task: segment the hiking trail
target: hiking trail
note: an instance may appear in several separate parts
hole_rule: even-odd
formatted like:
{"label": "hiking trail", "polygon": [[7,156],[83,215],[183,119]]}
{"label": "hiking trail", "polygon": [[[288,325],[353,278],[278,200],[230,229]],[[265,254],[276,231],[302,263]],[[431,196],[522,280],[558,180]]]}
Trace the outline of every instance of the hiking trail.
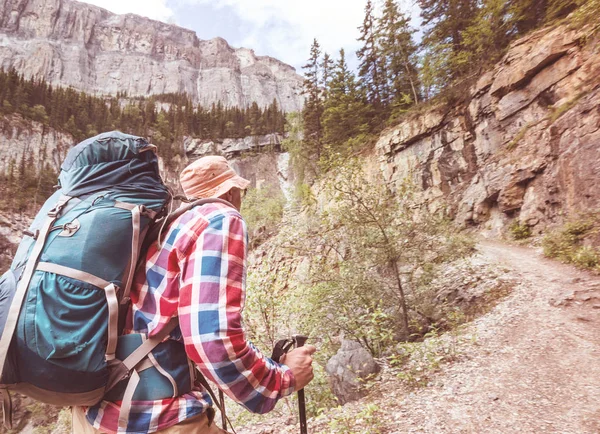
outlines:
{"label": "hiking trail", "polygon": [[[466,325],[464,333],[475,337],[471,342],[461,344],[458,361],[444,365],[439,373],[433,375],[427,387],[409,390],[395,377],[383,378],[368,397],[359,402],[352,403],[309,421],[309,433],[331,433],[328,421],[342,414],[359,414],[369,402],[375,404],[379,410],[373,433],[540,433],[583,434],[600,433],[600,276],[545,258],[534,249],[485,240],[478,245],[477,260],[502,267],[516,282],[514,290],[487,314]],[[297,432],[297,426],[276,426],[266,423],[239,430],[240,434]]]}

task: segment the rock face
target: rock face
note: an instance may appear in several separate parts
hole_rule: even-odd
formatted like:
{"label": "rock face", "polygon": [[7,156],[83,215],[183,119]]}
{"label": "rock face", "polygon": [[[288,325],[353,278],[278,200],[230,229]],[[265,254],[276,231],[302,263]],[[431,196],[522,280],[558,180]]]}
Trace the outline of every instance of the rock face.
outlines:
{"label": "rock face", "polygon": [[124,92],[131,96],[185,92],[197,103],[208,106],[219,101],[226,106],[247,106],[255,101],[261,106],[269,105],[275,99],[286,112],[301,110],[303,99],[299,93],[303,80],[291,66],[269,57],[255,55],[251,49],[233,49],[224,39],[200,40],[193,31],[130,14],[116,15],[98,7],[70,0],[0,0],[0,65],[5,69],[13,67],[27,76],[43,77],[52,84],[73,87],[90,93],[113,94]]}
{"label": "rock face", "polygon": [[281,146],[282,136],[278,134],[270,134],[262,136],[250,136],[242,138],[225,139],[221,141],[216,141],[186,138],[183,143],[186,155],[191,161],[206,155],[222,155],[229,159],[242,156],[250,152],[281,151]]}
{"label": "rock face", "polygon": [[553,223],[560,223],[563,216],[600,209],[600,75],[600,46],[595,39],[588,36],[589,29],[573,29],[562,27],[541,30],[515,42],[495,69],[483,75],[472,88],[465,104],[455,107],[439,106],[413,116],[382,134],[376,146],[380,166],[389,182],[398,183],[410,176],[424,191],[424,197],[434,209],[444,201],[449,203],[451,212],[458,222],[466,226],[477,225],[497,236],[514,218],[540,232]]}
{"label": "rock face", "polygon": [[45,165],[50,165],[57,173],[68,151],[75,143],[71,136],[46,127],[40,123],[24,119],[18,114],[0,118],[0,175],[9,175],[10,170],[15,177],[19,177],[19,167],[23,164],[39,173]]}
{"label": "rock face", "polygon": [[326,371],[329,375],[330,382],[334,393],[342,405],[348,402],[355,401],[364,396],[360,380],[364,380],[380,371],[380,368],[368,351],[361,347],[361,345],[354,341],[344,340],[341,348],[336,355],[329,360],[326,366]]}

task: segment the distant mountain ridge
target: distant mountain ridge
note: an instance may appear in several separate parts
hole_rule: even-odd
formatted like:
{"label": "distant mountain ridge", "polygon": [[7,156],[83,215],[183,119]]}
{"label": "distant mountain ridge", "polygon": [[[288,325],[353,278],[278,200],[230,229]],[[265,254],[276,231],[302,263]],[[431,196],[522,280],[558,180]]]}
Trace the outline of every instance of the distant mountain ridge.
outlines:
{"label": "distant mountain ridge", "polygon": [[0,64],[5,70],[12,67],[28,76],[43,77],[52,84],[70,86],[94,94],[114,94],[124,92],[131,96],[185,92],[197,103],[207,107],[219,101],[226,106],[246,107],[256,101],[260,106],[267,106],[275,99],[286,112],[297,111],[302,108],[303,98],[300,94],[303,80],[293,67],[269,56],[256,56],[253,50],[245,48],[233,49],[222,37],[203,41],[191,30],[130,14],[118,15],[96,6],[71,0],[0,0]]}

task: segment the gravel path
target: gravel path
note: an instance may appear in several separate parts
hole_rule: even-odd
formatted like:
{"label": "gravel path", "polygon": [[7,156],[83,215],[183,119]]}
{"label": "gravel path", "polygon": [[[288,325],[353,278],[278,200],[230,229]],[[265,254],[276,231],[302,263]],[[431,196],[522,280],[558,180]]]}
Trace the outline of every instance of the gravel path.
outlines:
{"label": "gravel path", "polygon": [[[385,378],[368,399],[330,412],[320,419],[309,421],[310,433],[332,433],[327,422],[341,416],[347,419],[362,412],[368,402],[375,404],[380,411],[371,429],[348,429],[348,432],[383,433],[548,433],[575,434],[600,433],[600,277],[544,258],[536,250],[487,241],[479,245],[479,259],[503,267],[518,283],[511,294],[503,300],[488,314],[479,318],[466,327],[465,334],[476,337],[471,343],[462,344],[460,360],[444,366],[427,387],[408,392],[393,376]],[[268,423],[239,431],[239,433],[298,433],[298,427]]]}

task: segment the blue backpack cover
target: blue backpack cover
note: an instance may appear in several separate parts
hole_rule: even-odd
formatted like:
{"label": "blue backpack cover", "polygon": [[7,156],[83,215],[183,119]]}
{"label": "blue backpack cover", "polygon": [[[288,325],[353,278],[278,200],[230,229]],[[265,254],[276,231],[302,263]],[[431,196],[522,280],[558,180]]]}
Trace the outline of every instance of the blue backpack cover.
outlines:
{"label": "blue backpack cover", "polygon": [[[117,357],[119,311],[129,304],[129,293],[141,246],[149,226],[172,197],[160,178],[155,148],[144,139],[112,131],[87,140],[71,149],[62,165],[59,177],[60,188],[43,206],[22,241],[9,271],[0,278],[0,389],[17,391],[44,402],[57,405],[92,405],[100,401],[107,391],[131,375],[131,370],[177,326],[176,319],[169,329],[152,339],[129,337],[127,341],[140,340],[129,351],[121,344],[120,359],[130,359],[126,364]],[[184,351],[178,351],[180,361],[174,369],[186,370],[186,383],[190,383],[188,366]],[[159,393],[173,394],[176,390]]]}

